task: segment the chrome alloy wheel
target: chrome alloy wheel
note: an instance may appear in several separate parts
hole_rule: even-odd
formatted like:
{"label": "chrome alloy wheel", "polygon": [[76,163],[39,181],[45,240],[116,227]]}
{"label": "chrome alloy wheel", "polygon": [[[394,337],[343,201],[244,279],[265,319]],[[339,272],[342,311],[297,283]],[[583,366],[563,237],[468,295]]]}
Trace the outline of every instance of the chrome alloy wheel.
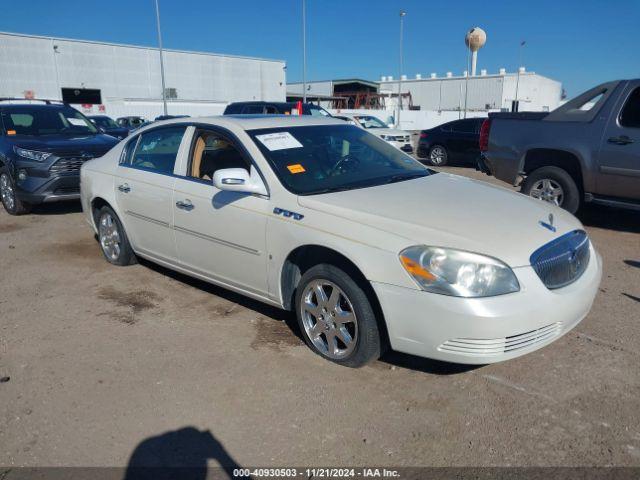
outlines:
{"label": "chrome alloy wheel", "polygon": [[446,156],[446,153],[443,147],[437,146],[433,148],[432,148],[429,155],[430,160],[432,164],[436,165],[440,165],[444,160]]}
{"label": "chrome alloy wheel", "polygon": [[10,180],[7,174],[3,173],[0,177],[0,193],[2,200],[7,209],[11,211],[15,206],[15,194]]}
{"label": "chrome alloy wheel", "polygon": [[531,197],[545,201],[554,204],[558,206],[562,205],[564,197],[564,191],[560,184],[554,180],[550,179],[540,179],[534,183],[529,193]]}
{"label": "chrome alloy wheel", "polygon": [[351,302],[342,289],[328,280],[317,279],[310,282],[303,291],[301,305],[300,304],[302,322],[307,335],[315,347],[325,356],[332,359],[342,359],[351,354],[355,347],[358,339],[358,325],[356,316]]}
{"label": "chrome alloy wheel", "polygon": [[121,250],[121,241],[120,234],[118,230],[118,225],[110,213],[106,212],[101,215],[99,223],[99,238],[101,247],[105,255],[110,259],[114,261],[119,258]]}

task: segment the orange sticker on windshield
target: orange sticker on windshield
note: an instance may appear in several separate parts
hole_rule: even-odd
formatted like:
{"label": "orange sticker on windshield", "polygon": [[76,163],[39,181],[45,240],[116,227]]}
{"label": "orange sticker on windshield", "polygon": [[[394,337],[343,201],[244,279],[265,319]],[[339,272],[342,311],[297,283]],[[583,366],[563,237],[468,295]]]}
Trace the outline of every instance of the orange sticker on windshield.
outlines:
{"label": "orange sticker on windshield", "polygon": [[290,173],[295,174],[302,173],[306,171],[304,167],[300,164],[295,164],[291,165],[288,165],[287,168],[290,172]]}
{"label": "orange sticker on windshield", "polygon": [[16,135],[16,131],[14,130],[7,130],[7,135]]}

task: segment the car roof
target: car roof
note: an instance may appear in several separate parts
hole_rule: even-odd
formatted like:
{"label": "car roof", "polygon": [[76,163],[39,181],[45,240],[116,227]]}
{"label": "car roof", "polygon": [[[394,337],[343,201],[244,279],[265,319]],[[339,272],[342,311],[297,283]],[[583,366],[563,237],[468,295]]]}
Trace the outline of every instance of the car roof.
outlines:
{"label": "car roof", "polygon": [[250,130],[274,128],[281,128],[305,126],[336,125],[345,126],[345,121],[331,117],[314,116],[306,115],[222,115],[224,116],[196,117],[187,119],[183,118],[179,118],[155,122],[149,125],[149,129],[164,125],[179,124],[209,124],[213,126],[229,127],[233,125],[244,130]]}
{"label": "car roof", "polygon": [[0,109],[6,107],[10,107],[13,109],[23,109],[27,110],[42,109],[42,110],[47,109],[74,108],[66,104],[59,103],[51,104],[42,104],[20,103],[12,103],[9,102],[5,103],[0,103]]}

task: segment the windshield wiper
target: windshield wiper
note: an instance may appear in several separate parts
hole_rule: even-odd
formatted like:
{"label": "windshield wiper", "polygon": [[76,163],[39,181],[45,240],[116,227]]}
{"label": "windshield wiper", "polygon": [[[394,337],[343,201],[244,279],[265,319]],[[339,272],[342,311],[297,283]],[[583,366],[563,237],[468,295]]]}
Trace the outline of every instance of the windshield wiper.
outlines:
{"label": "windshield wiper", "polygon": [[388,178],[385,183],[388,184],[412,179],[416,178],[420,178],[425,176],[429,176],[428,175],[427,173],[420,172],[422,173],[406,174],[400,174],[394,175]]}

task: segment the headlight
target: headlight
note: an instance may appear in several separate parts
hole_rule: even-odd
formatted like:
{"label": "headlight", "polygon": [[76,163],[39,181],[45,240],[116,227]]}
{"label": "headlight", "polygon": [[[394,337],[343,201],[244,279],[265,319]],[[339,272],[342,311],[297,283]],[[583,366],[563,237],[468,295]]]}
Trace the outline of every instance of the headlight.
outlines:
{"label": "headlight", "polygon": [[380,138],[386,141],[394,141],[395,139],[395,137],[390,135],[380,135]]}
{"label": "headlight", "polygon": [[416,282],[421,289],[429,292],[461,297],[487,297],[520,291],[518,280],[510,267],[496,259],[478,254],[457,250],[424,246],[413,246],[402,251],[399,256],[403,266]]}
{"label": "headlight", "polygon": [[39,162],[43,161],[50,157],[53,154],[46,152],[42,152],[24,149],[19,147],[14,147],[15,153],[20,156],[27,159]]}

